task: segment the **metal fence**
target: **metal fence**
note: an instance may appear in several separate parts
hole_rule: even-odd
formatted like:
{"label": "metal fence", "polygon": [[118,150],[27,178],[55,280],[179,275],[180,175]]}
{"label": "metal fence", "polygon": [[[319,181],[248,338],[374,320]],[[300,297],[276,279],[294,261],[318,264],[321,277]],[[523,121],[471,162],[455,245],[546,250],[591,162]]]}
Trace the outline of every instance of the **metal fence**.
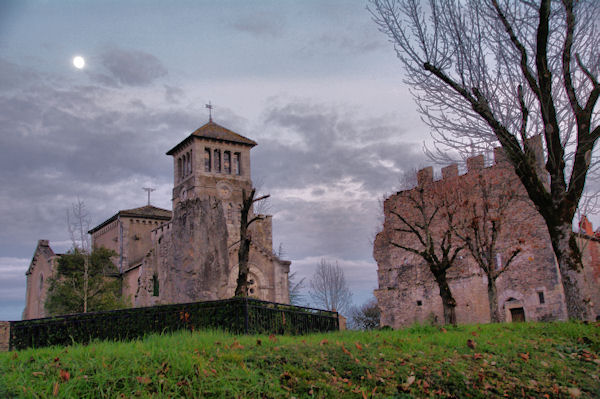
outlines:
{"label": "metal fence", "polygon": [[86,343],[94,339],[125,340],[141,337],[150,333],[160,333],[181,330],[219,329],[237,334],[258,334],[262,333],[287,334],[302,334],[317,332],[335,331],[339,329],[338,313],[311,308],[262,301],[250,298],[233,298],[225,300],[166,305],[69,315],[47,318],[10,322],[10,349],[15,350],[53,345],[69,345],[73,343]]}

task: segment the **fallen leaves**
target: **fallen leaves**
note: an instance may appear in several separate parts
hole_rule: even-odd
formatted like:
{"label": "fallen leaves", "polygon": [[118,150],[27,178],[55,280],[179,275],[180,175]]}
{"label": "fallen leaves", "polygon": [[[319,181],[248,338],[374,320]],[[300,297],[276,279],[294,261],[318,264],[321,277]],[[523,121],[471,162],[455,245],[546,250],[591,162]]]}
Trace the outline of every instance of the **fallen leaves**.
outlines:
{"label": "fallen leaves", "polygon": [[528,360],[529,362],[529,352],[525,353],[519,353],[518,356],[523,360],[527,362]]}
{"label": "fallen leaves", "polygon": [[70,377],[70,373],[68,371],[64,370],[61,369],[59,375],[60,373],[60,379],[64,382],[69,381]]}
{"label": "fallen leaves", "polygon": [[399,389],[403,391],[403,392],[407,392],[410,390],[410,386],[414,383],[416,379],[415,375],[411,375],[407,377],[406,381],[399,386]]}
{"label": "fallen leaves", "polygon": [[139,376],[136,377],[136,378],[139,383],[146,385],[151,383],[152,381],[149,377],[143,376],[145,377]]}
{"label": "fallen leaves", "polygon": [[477,343],[473,340],[472,339],[468,339],[467,342],[467,346],[472,349],[475,349],[477,345]]}
{"label": "fallen leaves", "polygon": [[55,382],[55,383],[53,387],[53,396],[57,396],[59,392],[59,382]]}

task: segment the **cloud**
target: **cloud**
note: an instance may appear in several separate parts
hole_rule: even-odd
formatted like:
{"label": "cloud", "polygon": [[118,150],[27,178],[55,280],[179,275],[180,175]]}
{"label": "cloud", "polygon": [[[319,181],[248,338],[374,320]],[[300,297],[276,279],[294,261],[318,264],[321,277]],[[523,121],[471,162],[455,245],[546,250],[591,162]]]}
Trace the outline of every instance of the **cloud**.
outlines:
{"label": "cloud", "polygon": [[269,37],[274,38],[280,36],[283,31],[284,26],[284,22],[280,14],[270,14],[260,13],[262,14],[246,15],[238,18],[232,23],[232,27],[237,30],[242,32],[249,33],[254,36],[260,37]]}
{"label": "cloud", "polygon": [[37,79],[39,77],[37,73],[30,69],[12,63],[0,58],[0,87],[4,91],[25,86],[29,81]]}
{"label": "cloud", "polygon": [[127,50],[115,47],[109,47],[100,54],[100,61],[102,65],[107,70],[108,74],[96,73],[90,72],[90,76],[98,83],[110,86],[115,86],[119,84],[127,86],[146,86],[151,84],[161,77],[167,75],[167,70],[160,60],[153,55],[148,53],[136,50]]}
{"label": "cloud", "polygon": [[[32,79],[18,91],[0,92],[0,168],[5,172],[0,174],[0,224],[12,227],[0,230],[0,250],[3,255],[16,255],[31,252],[37,239],[64,240],[66,235],[65,209],[79,197],[88,205],[94,223],[98,223],[118,210],[142,205],[146,198],[141,188],[149,184],[160,189],[152,196],[156,205],[170,208],[170,193],[172,182],[172,162],[165,152],[198,126],[198,115],[186,105],[172,110],[159,93],[118,90],[94,85],[83,86],[57,85],[32,73]],[[20,68],[4,68],[11,74],[6,79],[21,77]],[[158,104],[146,105],[158,97]]]}
{"label": "cloud", "polygon": [[29,265],[31,259],[27,258],[7,257],[0,257],[0,320],[19,320],[24,307],[26,290],[26,280],[25,273]]}
{"label": "cloud", "polygon": [[[256,157],[254,163],[257,173],[264,171],[265,186],[270,187],[304,187],[311,184],[332,185],[349,178],[363,186],[368,191],[374,193],[394,190],[399,173],[421,162],[424,158],[419,146],[403,141],[405,134],[397,129],[398,121],[384,117],[377,119],[359,119],[356,110],[346,110],[342,107],[313,104],[303,101],[296,101],[270,107],[265,113],[263,132],[267,132],[254,152]],[[293,179],[289,178],[289,172],[293,171]]]}

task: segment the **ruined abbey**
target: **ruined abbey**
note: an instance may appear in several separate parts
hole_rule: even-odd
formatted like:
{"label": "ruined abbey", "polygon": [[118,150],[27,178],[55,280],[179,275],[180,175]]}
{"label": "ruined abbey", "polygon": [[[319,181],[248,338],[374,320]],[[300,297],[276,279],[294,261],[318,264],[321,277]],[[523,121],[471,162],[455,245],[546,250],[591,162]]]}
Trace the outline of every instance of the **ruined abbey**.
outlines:
{"label": "ruined abbey", "polygon": [[[214,123],[212,119],[166,153],[174,158],[173,211],[148,205],[133,209],[121,210],[89,231],[93,247],[105,247],[116,252],[115,263],[122,279],[122,296],[134,307],[229,298],[233,296],[238,275],[237,250],[239,245],[240,213],[242,202],[242,190],[249,192],[252,188],[250,164],[250,151],[256,142]],[[250,250],[249,295],[264,300],[283,303],[289,303],[288,277],[290,262],[281,259],[273,253],[272,236],[272,217],[264,214],[262,219],[251,225],[252,244]],[[39,241],[27,273],[26,307],[23,313],[23,319],[46,317],[44,305],[49,285],[48,278],[53,276],[59,254],[55,254],[46,239]]]}
{"label": "ruined abbey", "polygon": [[[503,157],[502,149],[496,148],[493,163],[486,167],[482,155],[467,159],[467,173],[459,174],[457,164],[442,169],[442,179],[434,180],[431,166],[417,172],[417,186],[393,194],[385,200],[384,209],[385,220],[382,231],[377,234],[374,246],[374,257],[378,265],[378,288],[375,293],[381,313],[381,324],[396,328],[418,322],[440,322],[444,320],[439,287],[428,266],[420,256],[391,244],[398,243],[406,247],[422,248],[422,244],[400,222],[396,213],[423,224],[414,213],[414,193],[425,193],[430,202],[428,206],[433,206],[442,201],[443,193],[450,193],[460,200],[455,218],[459,218],[468,206],[482,206],[478,185],[482,179],[491,183],[491,192],[498,200],[505,198],[509,189],[518,200],[509,204],[504,215],[503,227],[498,236],[496,253],[491,254],[497,267],[502,267],[508,257],[517,252],[509,266],[496,280],[498,309],[501,321],[535,321],[566,320],[567,314],[561,278],[544,221],[534,208],[512,167]],[[457,323],[481,323],[490,321],[490,310],[488,298],[487,277],[467,250],[459,252],[452,267],[448,269],[448,282],[456,303]],[[590,222],[584,217],[581,222],[577,240],[583,255],[584,271],[579,277],[596,315],[600,315],[600,234],[593,231]],[[541,171],[544,167],[540,136],[531,141],[536,149],[537,166]],[[434,236],[441,240],[440,229],[447,227],[442,220],[432,231]],[[442,208],[441,213],[449,211]]]}

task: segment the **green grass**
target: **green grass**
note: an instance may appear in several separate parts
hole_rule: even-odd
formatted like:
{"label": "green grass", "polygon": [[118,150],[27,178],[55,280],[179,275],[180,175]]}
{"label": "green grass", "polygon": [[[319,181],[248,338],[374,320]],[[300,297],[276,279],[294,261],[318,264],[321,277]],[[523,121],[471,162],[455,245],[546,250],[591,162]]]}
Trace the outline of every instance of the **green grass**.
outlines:
{"label": "green grass", "polygon": [[[152,335],[134,342],[95,342],[87,346],[55,347],[0,353],[0,397],[63,398],[197,397],[218,398],[286,398],[333,397],[337,398],[486,397],[600,397],[600,324],[562,323],[523,323],[519,324],[472,325],[443,329],[431,326],[415,326],[401,331],[344,332],[303,336],[237,336],[216,332],[181,332],[162,336]],[[467,344],[467,339],[475,342],[474,349]]]}

